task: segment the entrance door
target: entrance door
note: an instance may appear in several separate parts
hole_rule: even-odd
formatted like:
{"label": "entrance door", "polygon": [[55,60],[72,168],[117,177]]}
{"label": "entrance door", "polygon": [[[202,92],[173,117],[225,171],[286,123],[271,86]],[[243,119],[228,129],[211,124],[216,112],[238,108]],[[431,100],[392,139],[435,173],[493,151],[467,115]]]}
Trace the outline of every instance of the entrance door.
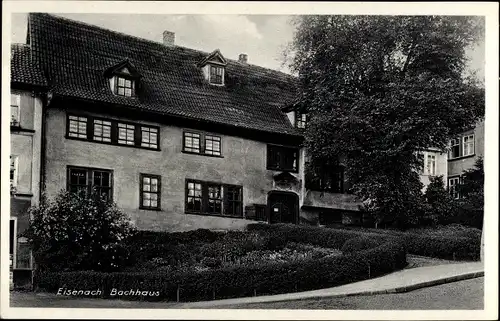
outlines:
{"label": "entrance door", "polygon": [[298,220],[298,197],[295,193],[289,192],[270,192],[268,196],[268,205],[270,216],[270,223],[290,223],[297,224]]}

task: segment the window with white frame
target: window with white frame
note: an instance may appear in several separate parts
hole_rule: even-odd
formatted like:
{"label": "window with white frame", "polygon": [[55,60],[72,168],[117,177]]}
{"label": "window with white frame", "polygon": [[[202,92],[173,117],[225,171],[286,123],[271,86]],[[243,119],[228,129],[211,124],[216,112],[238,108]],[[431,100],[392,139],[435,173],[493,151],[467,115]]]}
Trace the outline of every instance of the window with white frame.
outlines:
{"label": "window with white frame", "polygon": [[130,124],[118,123],[118,144],[130,145],[134,145],[135,143],[135,126]]}
{"label": "window with white frame", "polygon": [[451,142],[451,146],[449,154],[450,159],[451,158],[455,158],[460,157],[460,139],[456,138],[458,139],[452,139]]}
{"label": "window with white frame", "polygon": [[18,94],[11,94],[11,106],[10,104],[11,116],[10,125],[13,126],[19,126],[20,124],[20,95]]}
{"label": "window with white frame", "polygon": [[448,179],[448,189],[451,196],[455,199],[459,199],[460,197],[460,195],[458,189],[459,184],[460,186],[460,177],[453,177]]}
{"label": "window with white frame", "polygon": [[435,176],[436,174],[436,156],[432,154],[428,153],[427,154],[427,160],[426,173],[429,175]]}
{"label": "window with white frame", "polygon": [[296,127],[299,128],[303,129],[306,128],[307,120],[307,115],[306,113],[302,113],[297,111],[295,114],[295,117]]}
{"label": "window with white frame", "polygon": [[475,154],[474,153],[474,135],[467,135],[463,137],[463,156],[467,156]]}
{"label": "window with white frame", "polygon": [[115,94],[120,96],[131,97],[135,96],[135,81],[131,79],[123,78],[125,77],[116,76],[115,79]]}
{"label": "window with white frame", "polygon": [[82,138],[86,139],[87,137],[87,117],[75,116],[69,116],[68,118],[69,122],[68,129],[68,135],[69,137]]}
{"label": "window with white frame", "polygon": [[158,129],[154,127],[147,127],[141,126],[141,146],[144,147],[152,148],[157,149],[158,145]]}

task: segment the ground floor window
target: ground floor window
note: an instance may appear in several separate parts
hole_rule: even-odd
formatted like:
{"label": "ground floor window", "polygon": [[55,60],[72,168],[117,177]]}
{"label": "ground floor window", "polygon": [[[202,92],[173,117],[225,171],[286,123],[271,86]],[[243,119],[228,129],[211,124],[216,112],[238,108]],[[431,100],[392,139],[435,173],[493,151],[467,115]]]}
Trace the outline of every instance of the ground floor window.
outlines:
{"label": "ground floor window", "polygon": [[159,210],[161,207],[160,199],[161,193],[161,176],[157,175],[141,174],[140,193],[140,207],[144,209],[152,209]]}
{"label": "ground floor window", "polygon": [[448,189],[450,194],[454,199],[458,199],[460,198],[460,194],[458,188],[458,187],[460,183],[460,177],[453,177],[448,179]]}
{"label": "ground floor window", "polygon": [[75,193],[85,193],[86,195],[90,195],[94,192],[109,199],[112,199],[112,171],[103,169],[86,168],[69,166],[67,179],[68,181],[68,191]]}
{"label": "ground floor window", "polygon": [[241,186],[194,180],[187,179],[186,182],[186,192],[185,213],[219,215],[237,217],[243,217],[243,208],[242,190]]}

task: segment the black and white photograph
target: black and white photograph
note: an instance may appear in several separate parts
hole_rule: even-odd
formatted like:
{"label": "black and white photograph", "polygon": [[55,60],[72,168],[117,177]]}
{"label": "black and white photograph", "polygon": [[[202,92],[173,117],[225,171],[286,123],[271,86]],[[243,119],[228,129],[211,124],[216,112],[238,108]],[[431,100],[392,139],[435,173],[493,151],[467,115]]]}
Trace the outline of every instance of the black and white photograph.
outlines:
{"label": "black and white photograph", "polygon": [[498,319],[498,3],[419,3],[308,3],[76,1],[3,2],[2,78],[2,317],[55,318],[61,317],[235,319]]}

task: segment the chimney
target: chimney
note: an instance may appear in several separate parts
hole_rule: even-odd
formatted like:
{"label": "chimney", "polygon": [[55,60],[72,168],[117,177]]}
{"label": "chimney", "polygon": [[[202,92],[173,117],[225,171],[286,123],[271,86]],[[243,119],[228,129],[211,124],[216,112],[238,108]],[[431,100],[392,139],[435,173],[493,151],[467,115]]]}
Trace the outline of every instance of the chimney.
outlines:
{"label": "chimney", "polygon": [[248,59],[248,55],[243,53],[239,54],[238,62],[239,61],[241,63],[247,63]]}
{"label": "chimney", "polygon": [[166,46],[174,46],[175,44],[175,33],[167,30],[166,29],[163,33],[163,44]]}

